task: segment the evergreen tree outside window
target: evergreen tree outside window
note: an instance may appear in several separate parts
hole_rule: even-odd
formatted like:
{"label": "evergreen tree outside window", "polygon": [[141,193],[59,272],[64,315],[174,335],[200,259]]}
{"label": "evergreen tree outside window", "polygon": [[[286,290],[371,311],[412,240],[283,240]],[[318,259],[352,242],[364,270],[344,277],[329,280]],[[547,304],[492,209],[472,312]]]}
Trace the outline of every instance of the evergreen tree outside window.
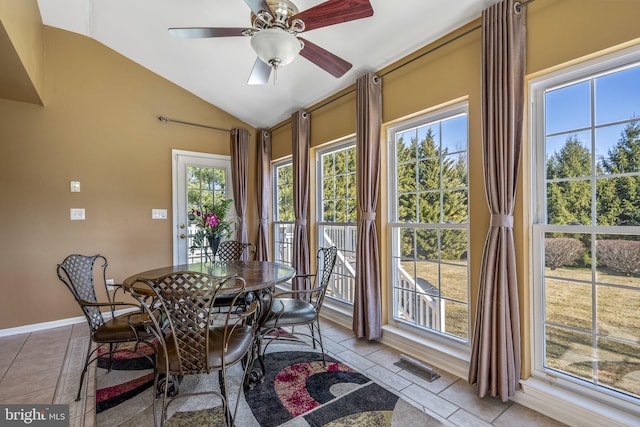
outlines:
{"label": "evergreen tree outside window", "polygon": [[397,125],[389,131],[390,147],[390,185],[392,196],[390,213],[392,234],[392,314],[397,324],[434,332],[464,343],[469,341],[468,217],[468,117],[466,104],[442,110],[421,118]]}

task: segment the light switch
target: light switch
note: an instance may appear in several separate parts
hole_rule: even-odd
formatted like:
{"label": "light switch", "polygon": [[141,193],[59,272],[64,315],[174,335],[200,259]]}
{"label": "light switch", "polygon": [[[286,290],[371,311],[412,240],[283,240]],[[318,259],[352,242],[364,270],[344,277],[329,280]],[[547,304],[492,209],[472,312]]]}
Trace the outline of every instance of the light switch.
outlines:
{"label": "light switch", "polygon": [[70,220],[85,220],[85,209],[83,208],[71,208],[70,211]]}
{"label": "light switch", "polygon": [[78,181],[71,181],[70,184],[70,191],[73,192],[80,192],[80,182]]}
{"label": "light switch", "polygon": [[165,209],[152,209],[152,219],[167,219],[167,210]]}

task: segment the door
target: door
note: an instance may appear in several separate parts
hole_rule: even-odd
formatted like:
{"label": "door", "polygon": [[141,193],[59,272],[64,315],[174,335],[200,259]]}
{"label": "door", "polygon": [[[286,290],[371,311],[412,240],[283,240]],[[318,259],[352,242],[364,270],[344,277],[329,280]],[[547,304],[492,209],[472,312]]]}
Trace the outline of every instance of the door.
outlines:
{"label": "door", "polygon": [[[198,263],[203,261],[204,253],[201,248],[194,247],[193,238],[197,227],[189,219],[189,214],[193,208],[201,210],[203,205],[210,204],[215,200],[233,198],[231,180],[231,167],[230,156],[217,155],[179,150],[172,150],[173,199],[173,217],[174,221],[173,256],[174,264]],[[232,204],[229,214],[229,220],[235,217],[235,211]]]}

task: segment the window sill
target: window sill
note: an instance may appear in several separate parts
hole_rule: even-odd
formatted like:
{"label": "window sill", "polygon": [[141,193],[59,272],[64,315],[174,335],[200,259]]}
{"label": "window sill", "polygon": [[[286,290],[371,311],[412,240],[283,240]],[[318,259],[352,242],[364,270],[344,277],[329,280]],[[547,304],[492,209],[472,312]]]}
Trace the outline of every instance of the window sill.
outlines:
{"label": "window sill", "polygon": [[534,378],[519,381],[523,391],[518,391],[511,400],[569,425],[578,425],[582,427],[619,426],[640,425],[640,413],[631,413],[611,406],[580,393],[575,392],[546,381]]}

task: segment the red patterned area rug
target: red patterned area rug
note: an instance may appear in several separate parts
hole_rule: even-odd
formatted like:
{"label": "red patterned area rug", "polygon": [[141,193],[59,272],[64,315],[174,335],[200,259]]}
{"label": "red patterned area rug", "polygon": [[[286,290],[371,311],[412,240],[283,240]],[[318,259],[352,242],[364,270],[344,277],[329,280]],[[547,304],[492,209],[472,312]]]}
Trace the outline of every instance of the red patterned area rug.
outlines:
{"label": "red patterned area rug", "polygon": [[[267,369],[265,381],[241,396],[235,425],[241,427],[307,427],[388,426],[393,427],[442,426],[441,421],[431,417],[357,371],[340,362],[328,357],[325,367],[320,353],[313,351],[300,351],[301,345],[273,345],[279,349],[286,348],[291,350],[269,352],[264,359]],[[114,384],[103,388],[103,383],[111,376],[108,382],[112,383],[121,372],[129,373],[116,381],[129,376],[128,386],[120,388],[122,394],[131,393],[131,397],[123,399],[117,404],[97,412],[97,426],[153,426],[152,409],[152,392],[148,385],[142,386],[151,372],[147,369],[139,371],[117,371],[114,363],[112,372],[98,372],[96,399],[102,399],[106,394],[101,390],[114,389]],[[187,399],[173,406],[167,426],[209,426],[224,425],[219,403],[201,399]],[[180,386],[182,391],[219,389],[218,374],[185,377]],[[232,405],[235,404],[241,373],[239,366],[234,366],[230,372],[229,386]],[[142,390],[136,395],[130,390]],[[112,395],[107,401],[116,401]]]}

